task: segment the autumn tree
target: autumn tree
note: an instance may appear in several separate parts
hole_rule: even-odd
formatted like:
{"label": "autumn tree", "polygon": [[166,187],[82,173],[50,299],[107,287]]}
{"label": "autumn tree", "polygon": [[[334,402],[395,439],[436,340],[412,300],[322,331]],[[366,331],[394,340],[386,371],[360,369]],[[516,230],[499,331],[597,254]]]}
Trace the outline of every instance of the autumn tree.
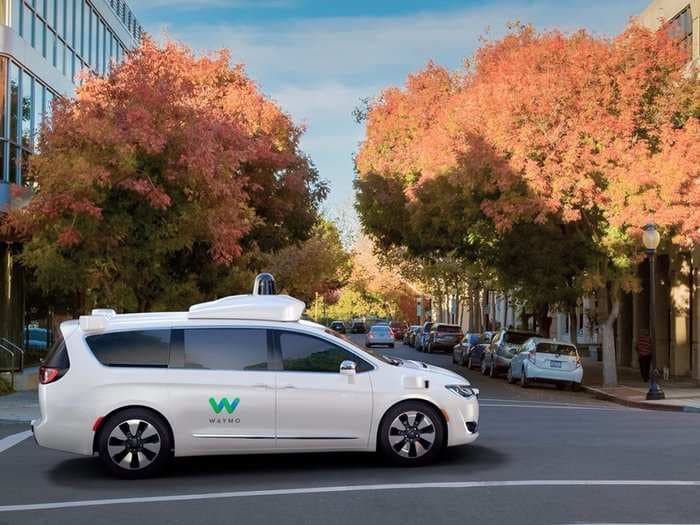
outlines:
{"label": "autumn tree", "polygon": [[41,132],[40,153],[33,157],[28,182],[36,191],[29,205],[11,216],[9,226],[26,238],[21,261],[33,271],[37,283],[45,292],[81,294],[81,310],[96,304],[131,310],[185,306],[195,299],[241,290],[249,290],[251,273],[267,252],[307,239],[318,217],[318,206],[328,190],[298,145],[302,130],[274,102],[262,94],[241,65],[231,67],[228,52],[198,57],[182,45],[170,42],[161,47],[147,38],[105,77],[86,77],[73,99],[60,99],[54,104],[52,120]]}
{"label": "autumn tree", "polygon": [[[390,88],[381,94],[366,114],[366,136],[357,155],[359,209],[364,226],[380,243],[441,252],[446,248],[429,238],[446,232],[459,255],[493,270],[500,267],[492,249],[503,250],[502,241],[523,225],[536,228],[534,234],[547,241],[550,230],[567,242],[578,240],[579,255],[572,259],[552,245],[535,247],[555,259],[558,271],[539,280],[534,272],[528,279],[526,266],[500,265],[502,279],[517,282],[527,297],[534,297],[552,287],[552,276],[562,294],[571,286],[598,294],[600,303],[608,306],[602,325],[606,384],[615,383],[614,341],[612,328],[618,314],[621,289],[636,289],[634,271],[640,255],[639,233],[646,222],[655,221],[674,243],[688,245],[698,240],[700,192],[698,184],[700,151],[698,85],[682,51],[663,31],[655,33],[633,26],[614,39],[597,38],[583,31],[567,35],[556,31],[537,33],[530,26],[517,27],[501,40],[484,44],[462,73],[452,74],[430,63],[423,72],[410,76],[405,89]],[[451,190],[438,202],[424,203],[420,197],[439,181]],[[434,219],[416,223],[421,211],[431,209]],[[381,209],[386,203],[394,207],[391,211]],[[449,227],[435,228],[449,220]]]}
{"label": "autumn tree", "polygon": [[338,228],[332,222],[322,219],[314,227],[310,238],[305,241],[290,245],[267,256],[265,268],[274,274],[280,290],[310,304],[320,296],[325,297],[342,288],[350,278],[352,270],[351,254],[343,246]]}

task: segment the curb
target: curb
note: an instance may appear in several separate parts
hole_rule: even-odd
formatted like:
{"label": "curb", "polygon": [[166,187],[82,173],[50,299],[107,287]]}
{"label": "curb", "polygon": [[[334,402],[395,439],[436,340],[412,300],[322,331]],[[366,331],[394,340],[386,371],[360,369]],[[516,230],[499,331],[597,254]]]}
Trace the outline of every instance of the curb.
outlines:
{"label": "curb", "polygon": [[676,405],[672,405],[654,404],[653,402],[635,401],[628,400],[589,386],[581,385],[581,390],[593,395],[596,399],[606,400],[624,406],[646,410],[663,411],[667,412],[700,413],[700,407]]}

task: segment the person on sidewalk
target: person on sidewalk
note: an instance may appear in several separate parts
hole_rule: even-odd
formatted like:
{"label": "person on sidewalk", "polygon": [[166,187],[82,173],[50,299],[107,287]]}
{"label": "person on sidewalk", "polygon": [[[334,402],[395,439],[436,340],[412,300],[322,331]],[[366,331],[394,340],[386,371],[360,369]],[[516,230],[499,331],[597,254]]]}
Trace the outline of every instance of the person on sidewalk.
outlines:
{"label": "person on sidewalk", "polygon": [[648,382],[650,375],[650,369],[652,357],[651,354],[651,342],[648,334],[648,330],[642,328],[637,343],[636,348],[639,358],[640,371],[642,376],[643,381]]}

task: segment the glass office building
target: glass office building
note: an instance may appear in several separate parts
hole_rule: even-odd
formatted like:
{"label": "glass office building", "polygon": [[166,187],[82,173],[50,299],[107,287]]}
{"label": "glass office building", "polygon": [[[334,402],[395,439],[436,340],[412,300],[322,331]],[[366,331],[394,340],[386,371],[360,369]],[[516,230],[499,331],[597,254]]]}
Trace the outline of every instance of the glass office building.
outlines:
{"label": "glass office building", "polygon": [[[31,196],[24,186],[26,166],[37,145],[37,139],[43,120],[50,116],[52,102],[55,97],[72,96],[82,70],[88,69],[98,74],[107,74],[113,64],[123,61],[127,50],[137,45],[143,30],[124,0],[0,0],[0,218],[10,208],[21,206]],[[25,317],[24,276],[15,259],[20,247],[13,239],[0,238],[0,342],[3,337],[17,343],[23,343],[26,321]]]}

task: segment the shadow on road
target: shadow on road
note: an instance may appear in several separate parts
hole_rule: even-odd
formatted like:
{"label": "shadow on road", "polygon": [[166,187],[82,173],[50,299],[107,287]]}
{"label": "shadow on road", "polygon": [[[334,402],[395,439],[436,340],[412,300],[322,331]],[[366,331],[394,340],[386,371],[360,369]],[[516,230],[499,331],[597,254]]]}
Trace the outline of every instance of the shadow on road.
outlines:
{"label": "shadow on road", "polygon": [[[269,485],[288,483],[321,484],[351,482],[356,483],[409,481],[407,473],[412,481],[432,481],[444,477],[464,479],[467,475],[495,469],[507,460],[507,455],[495,449],[478,445],[448,449],[438,463],[429,466],[409,469],[389,466],[373,453],[328,453],[212,456],[183,458],[177,458],[160,478],[136,482],[155,486],[162,482],[172,488],[172,482],[177,480],[196,481],[199,490],[211,484],[221,490],[220,481],[239,481],[251,489],[262,483]],[[96,457],[70,459],[56,464],[49,472],[50,481],[60,485],[77,488],[98,488],[122,482],[109,476]]]}

